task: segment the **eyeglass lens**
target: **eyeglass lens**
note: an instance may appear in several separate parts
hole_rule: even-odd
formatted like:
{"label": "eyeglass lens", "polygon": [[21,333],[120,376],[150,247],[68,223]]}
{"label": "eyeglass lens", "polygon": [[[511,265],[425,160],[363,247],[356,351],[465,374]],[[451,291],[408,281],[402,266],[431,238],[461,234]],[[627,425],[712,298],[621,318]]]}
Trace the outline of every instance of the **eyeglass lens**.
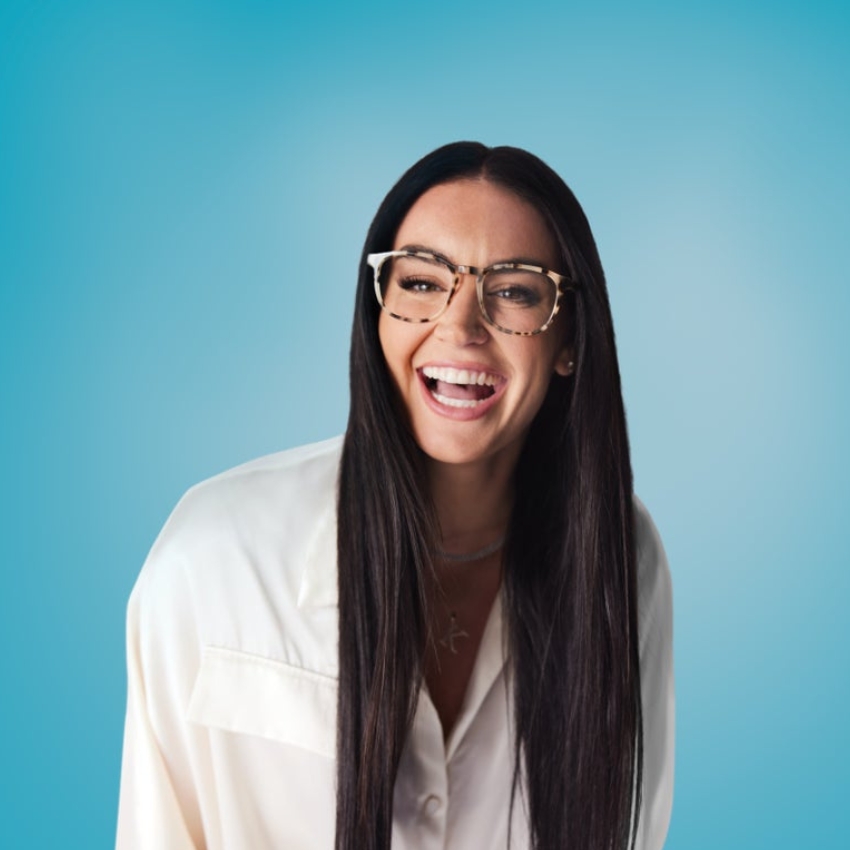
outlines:
{"label": "eyeglass lens", "polygon": [[[485,275],[482,285],[483,310],[490,321],[503,329],[519,333],[532,333],[542,328],[551,318],[557,296],[557,288],[554,282],[544,274],[520,269],[492,270]],[[436,318],[444,308],[450,296],[454,282],[454,272],[442,262],[421,257],[390,257],[382,264],[379,280],[384,305],[392,313],[402,318],[417,321],[424,321]]]}

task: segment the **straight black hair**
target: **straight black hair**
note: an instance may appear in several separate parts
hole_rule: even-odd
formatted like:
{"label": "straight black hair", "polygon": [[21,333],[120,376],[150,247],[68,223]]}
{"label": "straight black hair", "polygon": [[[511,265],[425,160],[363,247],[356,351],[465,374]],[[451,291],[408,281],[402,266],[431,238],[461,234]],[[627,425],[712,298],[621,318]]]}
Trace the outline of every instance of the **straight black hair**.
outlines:
{"label": "straight black hair", "polygon": [[390,850],[394,783],[422,681],[427,635],[425,581],[438,537],[434,508],[424,482],[422,454],[402,418],[378,337],[379,308],[365,254],[391,249],[398,227],[416,200],[431,187],[460,179],[484,179],[513,192],[539,210],[559,245],[564,267],[579,283],[565,307],[569,318],[549,331],[568,333],[576,367],[571,377],[555,376],[527,437],[515,474],[515,498],[504,553],[504,593],[516,731],[513,789],[525,795],[534,850],[622,850],[635,844],[640,808],[643,752],[631,466],[612,320],[604,275],[590,227],[577,199],[559,176],[537,157],[517,148],[458,142],[437,149],[411,167],[385,197],[369,229],[361,259],[350,355],[351,408],[341,463],[338,500],[339,664],[336,850]]}

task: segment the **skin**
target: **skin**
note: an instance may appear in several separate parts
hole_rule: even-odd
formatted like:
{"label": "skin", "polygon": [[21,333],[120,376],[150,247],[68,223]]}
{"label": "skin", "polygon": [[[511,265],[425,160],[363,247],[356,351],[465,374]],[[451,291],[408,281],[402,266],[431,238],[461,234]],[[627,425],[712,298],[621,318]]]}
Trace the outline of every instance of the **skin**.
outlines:
{"label": "skin", "polygon": [[[559,319],[546,332],[529,338],[505,334],[489,325],[479,311],[473,275],[462,275],[461,284],[446,312],[432,323],[415,324],[398,321],[382,311],[379,321],[379,340],[411,430],[427,458],[428,481],[439,518],[445,551],[464,553],[483,547],[504,533],[512,503],[511,479],[525,436],[542,403],[553,374],[568,375],[572,369],[570,348],[565,344]],[[482,179],[457,181],[433,187],[420,197],[400,224],[393,249],[422,248],[441,254],[454,263],[480,267],[519,259],[559,271],[559,250],[545,222],[535,208],[509,191]],[[456,655],[436,641],[426,660],[425,681],[447,737],[460,710],[484,628],[501,583],[501,560],[499,553],[468,564],[436,560],[432,629],[436,637],[445,634],[452,611],[469,636],[456,642]],[[474,368],[503,378],[495,401],[479,416],[444,408],[430,400],[419,370],[428,365]]]}

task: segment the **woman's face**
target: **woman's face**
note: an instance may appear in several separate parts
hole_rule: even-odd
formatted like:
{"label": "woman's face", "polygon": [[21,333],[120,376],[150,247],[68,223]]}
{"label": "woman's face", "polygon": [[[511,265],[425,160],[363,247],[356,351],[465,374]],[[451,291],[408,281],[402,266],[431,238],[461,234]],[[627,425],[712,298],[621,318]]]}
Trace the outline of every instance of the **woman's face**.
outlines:
{"label": "woman's face", "polygon": [[[489,325],[480,313],[473,275],[463,275],[451,304],[437,320],[422,324],[403,322],[382,311],[379,321],[379,337],[383,352],[418,446],[435,461],[456,464],[486,461],[515,462],[531,422],[541,406],[553,373],[567,375],[571,370],[571,353],[562,339],[562,324],[558,321],[544,333],[528,337],[506,334]],[[522,261],[562,272],[557,246],[538,210],[511,192],[484,180],[462,180],[434,186],[419,198],[401,223],[393,248],[425,250],[444,256],[454,264],[483,268],[498,262]]]}

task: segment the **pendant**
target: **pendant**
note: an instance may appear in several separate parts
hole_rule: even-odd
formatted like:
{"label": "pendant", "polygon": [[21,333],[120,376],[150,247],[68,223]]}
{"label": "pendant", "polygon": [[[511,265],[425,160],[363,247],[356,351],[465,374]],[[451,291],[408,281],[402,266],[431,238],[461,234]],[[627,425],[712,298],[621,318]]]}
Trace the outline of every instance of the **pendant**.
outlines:
{"label": "pendant", "polygon": [[450,623],[444,635],[439,642],[442,646],[446,648],[453,654],[457,654],[457,650],[455,646],[455,639],[469,637],[468,633],[458,626],[456,615],[452,611],[451,616]]}

